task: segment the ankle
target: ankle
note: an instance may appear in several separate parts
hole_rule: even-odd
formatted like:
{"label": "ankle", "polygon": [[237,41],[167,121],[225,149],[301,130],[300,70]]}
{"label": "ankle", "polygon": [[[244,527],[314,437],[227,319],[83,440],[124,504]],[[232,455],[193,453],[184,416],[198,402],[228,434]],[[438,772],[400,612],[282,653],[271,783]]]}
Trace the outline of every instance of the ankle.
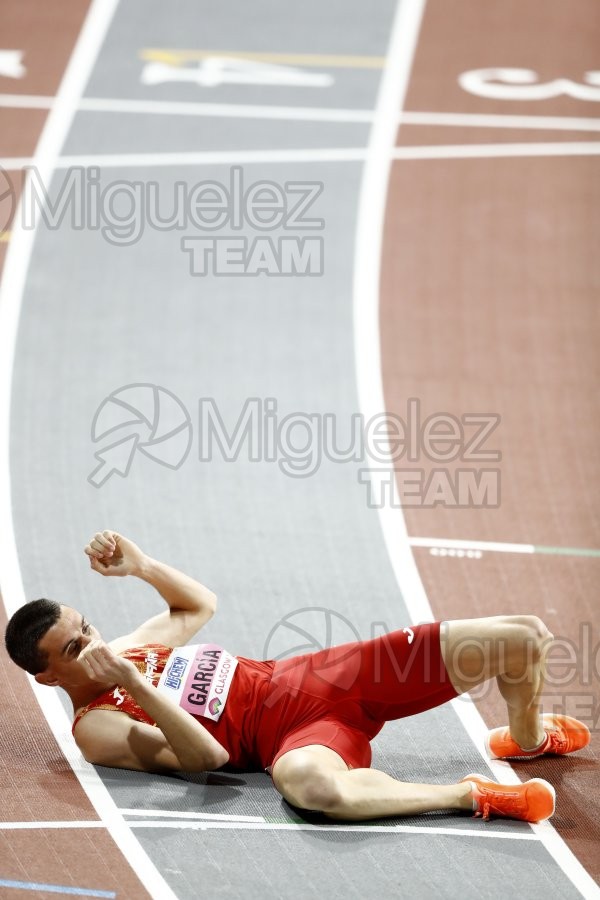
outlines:
{"label": "ankle", "polygon": [[538,750],[543,746],[547,739],[547,735],[543,727],[542,720],[538,718],[532,723],[523,724],[513,722],[510,726],[510,734],[513,739],[524,752],[532,752]]}
{"label": "ankle", "polygon": [[467,781],[468,782],[462,782],[457,785],[457,808],[459,809],[471,811],[475,808],[474,803],[472,783]]}
{"label": "ankle", "polygon": [[541,727],[541,736],[537,731],[534,735],[530,732],[519,733],[518,737],[511,731],[511,735],[523,752],[534,752],[541,751],[548,740],[548,736],[545,731]]}

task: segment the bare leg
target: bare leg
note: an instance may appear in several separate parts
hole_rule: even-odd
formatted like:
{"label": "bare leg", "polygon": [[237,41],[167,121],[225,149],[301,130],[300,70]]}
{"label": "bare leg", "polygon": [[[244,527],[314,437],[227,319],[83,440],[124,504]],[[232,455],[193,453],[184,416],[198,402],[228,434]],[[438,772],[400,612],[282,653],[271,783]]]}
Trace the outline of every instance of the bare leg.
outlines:
{"label": "bare leg", "polygon": [[544,661],[553,637],[541,620],[534,616],[498,616],[488,618],[451,621],[443,624],[441,644],[444,661],[452,682],[459,692],[468,691],[492,677],[496,677],[499,689],[507,705],[510,731],[513,738],[524,751],[539,747],[544,738],[540,715],[539,699],[544,685]]}
{"label": "bare leg", "polygon": [[378,770],[364,768],[349,770],[340,756],[330,749],[319,745],[312,745],[285,753],[274,766],[273,777],[275,785],[284,798],[293,805],[301,808],[322,811],[332,819],[361,820],[388,816],[417,814],[440,809],[459,809],[472,810],[471,784],[437,785],[416,784],[401,782]]}

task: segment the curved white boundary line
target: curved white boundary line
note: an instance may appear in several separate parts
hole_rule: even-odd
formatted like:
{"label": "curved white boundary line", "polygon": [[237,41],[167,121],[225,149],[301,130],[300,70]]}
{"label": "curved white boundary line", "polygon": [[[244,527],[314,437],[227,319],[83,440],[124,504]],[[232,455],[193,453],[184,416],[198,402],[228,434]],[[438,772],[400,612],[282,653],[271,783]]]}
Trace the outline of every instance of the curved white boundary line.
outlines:
{"label": "curved white boundary line", "polygon": [[[399,0],[378,95],[360,191],[357,218],[353,291],[354,334],[357,386],[360,410],[367,422],[385,410],[381,369],[379,314],[379,299],[383,236],[390,169],[396,150],[396,133],[408,86],[426,0]],[[392,497],[379,493],[387,500],[378,509],[382,532],[396,579],[412,622],[431,621],[434,617],[412,553],[394,477],[385,480],[385,486],[391,483]],[[532,827],[548,851],[576,888],[587,898],[600,898],[600,889],[549,822]],[[504,783],[517,783],[521,780],[507,763],[489,760],[483,751],[483,739],[487,729],[477,709],[467,696],[452,701],[455,712],[480,753],[487,767]]]}
{"label": "curved white boundary line", "polygon": [[[0,582],[6,611],[9,616],[25,602],[25,598],[13,526],[10,472],[10,410],[13,366],[19,315],[36,231],[21,229],[20,207],[16,214],[0,287],[0,496],[5,497],[0,506]],[[150,895],[161,900],[177,900],[175,896],[142,848],[93,767],[85,762],[73,740],[67,715],[56,693],[40,686],[30,677],[31,685],[40,707],[56,740],[103,824]],[[117,7],[118,0],[93,0],[70,59],[38,143],[32,161],[45,185],[49,186],[60,153],[78,105]]]}

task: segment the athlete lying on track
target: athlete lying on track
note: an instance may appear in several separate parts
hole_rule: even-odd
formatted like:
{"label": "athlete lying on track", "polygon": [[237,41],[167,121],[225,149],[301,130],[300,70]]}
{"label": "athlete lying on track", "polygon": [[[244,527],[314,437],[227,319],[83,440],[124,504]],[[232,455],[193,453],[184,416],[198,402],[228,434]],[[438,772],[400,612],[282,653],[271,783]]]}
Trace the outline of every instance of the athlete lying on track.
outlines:
{"label": "athlete lying on track", "polygon": [[536,778],[521,785],[499,785],[480,775],[468,775],[456,785],[406,784],[370,767],[370,741],[388,721],[433,708],[493,677],[507,705],[509,726],[490,730],[486,744],[491,757],[512,758],[568,753],[586,746],[590,736],[586,725],[566,716],[540,715],[538,700],[543,684],[543,660],[553,636],[536,616],[503,616],[418,625],[373,639],[276,662],[236,658],[211,643],[183,647],[215,613],[216,597],[209,589],[180,572],[147,556],[131,541],[109,530],[97,534],[85,548],[92,569],[104,575],[134,575],[153,585],[170,607],[129,634],[105,644],[97,630],[72,608],[47,600],[35,600],[15,612],[6,630],[6,647],[13,661],[45,685],[63,687],[74,706],[74,737],[85,758],[93,764],[154,772],[214,770],[228,763],[239,768],[267,768],[279,793],[293,806],[322,812],[334,820],[360,820],[446,809],[472,810],[486,818],[491,814],[538,822],[554,812],[554,789],[545,781]]}

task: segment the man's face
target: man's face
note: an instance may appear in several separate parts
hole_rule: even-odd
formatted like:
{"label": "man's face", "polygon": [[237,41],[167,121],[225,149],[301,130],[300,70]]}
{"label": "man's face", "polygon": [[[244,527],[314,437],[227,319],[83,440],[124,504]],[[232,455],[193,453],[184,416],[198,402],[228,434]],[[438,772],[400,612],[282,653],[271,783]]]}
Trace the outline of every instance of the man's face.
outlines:
{"label": "man's face", "polygon": [[56,684],[63,687],[76,687],[90,682],[90,677],[83,666],[77,659],[82,650],[93,640],[100,637],[99,633],[78,611],[62,605],[60,618],[48,631],[39,643],[40,650],[48,654],[48,664],[45,671],[35,678],[45,684]]}

